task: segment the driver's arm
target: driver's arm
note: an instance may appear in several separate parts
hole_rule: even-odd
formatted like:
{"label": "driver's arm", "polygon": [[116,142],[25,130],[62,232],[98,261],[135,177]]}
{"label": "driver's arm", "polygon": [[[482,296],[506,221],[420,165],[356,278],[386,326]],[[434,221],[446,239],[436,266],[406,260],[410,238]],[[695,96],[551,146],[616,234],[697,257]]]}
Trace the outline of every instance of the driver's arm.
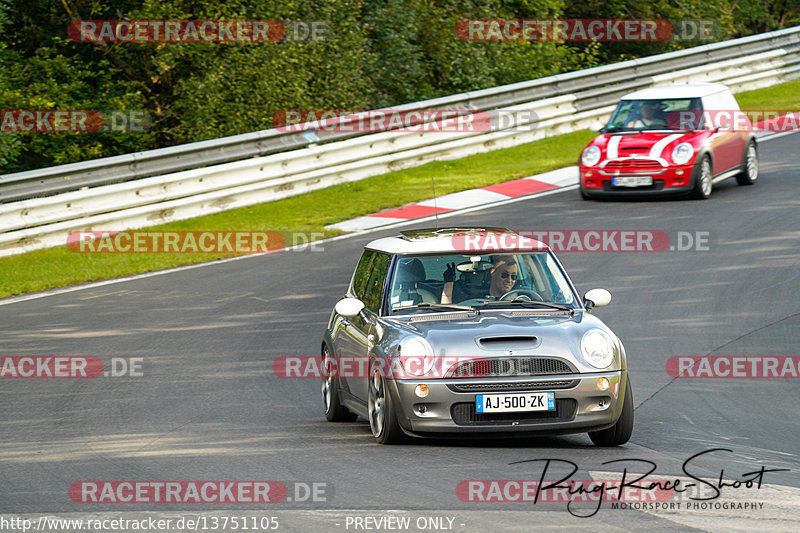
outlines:
{"label": "driver's arm", "polygon": [[440,303],[445,304],[452,304],[452,296],[455,277],[455,263],[451,263],[447,268],[443,274],[444,285],[443,288]]}

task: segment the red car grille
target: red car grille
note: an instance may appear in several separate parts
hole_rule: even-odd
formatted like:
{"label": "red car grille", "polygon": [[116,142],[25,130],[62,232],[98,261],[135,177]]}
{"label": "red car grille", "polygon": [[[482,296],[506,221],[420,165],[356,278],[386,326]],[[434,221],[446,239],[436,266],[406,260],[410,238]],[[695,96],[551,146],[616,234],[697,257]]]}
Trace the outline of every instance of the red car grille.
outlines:
{"label": "red car grille", "polygon": [[603,170],[610,171],[615,170],[631,172],[652,171],[658,171],[663,170],[664,167],[657,161],[649,159],[628,159],[624,160],[613,160],[607,163],[603,168]]}

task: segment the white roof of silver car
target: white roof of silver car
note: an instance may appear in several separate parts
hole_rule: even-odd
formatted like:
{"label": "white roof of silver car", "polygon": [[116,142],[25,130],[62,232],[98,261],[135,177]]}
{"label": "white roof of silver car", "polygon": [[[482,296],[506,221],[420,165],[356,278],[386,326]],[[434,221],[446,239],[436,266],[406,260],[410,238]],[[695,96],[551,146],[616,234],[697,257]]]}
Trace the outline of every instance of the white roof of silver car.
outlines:
{"label": "white roof of silver car", "polygon": [[548,249],[547,245],[537,240],[523,236],[504,228],[463,228],[422,229],[402,232],[397,236],[383,238],[375,240],[366,245],[366,248],[393,254],[460,253],[466,253],[482,254],[489,253],[543,251]]}
{"label": "white roof of silver car", "polygon": [[652,87],[643,89],[627,94],[620,99],[624,100],[639,99],[645,100],[652,99],[687,98],[698,98],[729,90],[726,85],[718,83],[703,83],[675,84]]}

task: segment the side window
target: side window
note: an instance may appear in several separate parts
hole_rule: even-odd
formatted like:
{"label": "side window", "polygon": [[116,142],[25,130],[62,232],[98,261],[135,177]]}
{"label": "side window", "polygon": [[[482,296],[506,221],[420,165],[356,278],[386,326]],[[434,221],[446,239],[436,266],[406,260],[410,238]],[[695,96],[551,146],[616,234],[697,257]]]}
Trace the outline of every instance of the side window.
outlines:
{"label": "side window", "polygon": [[371,263],[367,281],[365,285],[364,294],[362,299],[367,309],[375,313],[378,313],[381,301],[384,285],[386,279],[390,260],[390,256],[386,254],[376,252],[374,259]]}
{"label": "side window", "polygon": [[363,302],[366,283],[369,277],[371,270],[370,266],[374,259],[378,255],[375,251],[365,250],[357,266],[354,274],[352,283],[353,287],[353,293],[355,297],[361,299]]}
{"label": "side window", "polygon": [[561,274],[559,267],[553,258],[548,253],[546,257],[547,267],[547,271],[552,273],[549,277],[549,281],[553,291],[553,300],[558,303],[568,304],[572,304],[574,300],[573,294],[566,279]]}

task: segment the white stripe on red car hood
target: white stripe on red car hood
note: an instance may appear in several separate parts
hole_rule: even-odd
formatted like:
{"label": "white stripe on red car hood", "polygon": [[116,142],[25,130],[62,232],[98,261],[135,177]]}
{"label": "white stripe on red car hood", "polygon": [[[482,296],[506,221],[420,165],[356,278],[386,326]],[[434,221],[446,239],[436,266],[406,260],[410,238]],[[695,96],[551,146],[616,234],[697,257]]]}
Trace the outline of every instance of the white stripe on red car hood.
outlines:
{"label": "white stripe on red car hood", "polygon": [[684,134],[672,134],[665,137],[654,144],[651,148],[649,153],[649,157],[656,159],[661,157],[661,154],[665,147],[674,141],[682,137]]}
{"label": "white stripe on red car hood", "polygon": [[607,159],[614,159],[618,157],[618,147],[620,143],[622,136],[620,135],[612,135],[608,141],[606,148],[607,152]]}

